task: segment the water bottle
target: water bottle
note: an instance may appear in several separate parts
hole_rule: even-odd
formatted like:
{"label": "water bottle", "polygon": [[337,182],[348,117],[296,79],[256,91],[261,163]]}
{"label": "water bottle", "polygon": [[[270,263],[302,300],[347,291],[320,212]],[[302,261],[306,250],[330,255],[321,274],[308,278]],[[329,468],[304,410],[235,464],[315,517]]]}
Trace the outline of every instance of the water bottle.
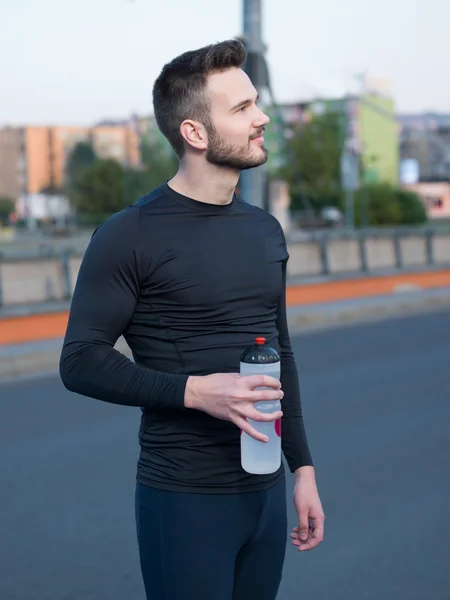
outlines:
{"label": "water bottle", "polygon": [[[270,439],[267,443],[255,439],[241,430],[241,466],[247,472],[253,474],[269,474],[278,470],[281,465],[281,420],[266,422],[258,422],[248,419],[249,423],[260,432],[264,434]],[[254,344],[242,353],[240,361],[240,374],[243,376],[264,374],[280,380],[280,356],[276,350],[267,345],[265,337],[257,337]],[[264,413],[269,413],[281,410],[281,401],[266,401],[254,402],[255,408]],[[263,386],[256,389],[271,389]]]}

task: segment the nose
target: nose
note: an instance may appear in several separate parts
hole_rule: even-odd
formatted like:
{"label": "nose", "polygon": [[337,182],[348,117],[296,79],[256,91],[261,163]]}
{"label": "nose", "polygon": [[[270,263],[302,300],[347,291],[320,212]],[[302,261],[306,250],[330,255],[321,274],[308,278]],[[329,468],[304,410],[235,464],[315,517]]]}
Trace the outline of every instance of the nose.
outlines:
{"label": "nose", "polygon": [[261,127],[265,126],[270,122],[270,118],[258,107],[257,106],[258,114],[255,120],[255,126],[257,127]]}

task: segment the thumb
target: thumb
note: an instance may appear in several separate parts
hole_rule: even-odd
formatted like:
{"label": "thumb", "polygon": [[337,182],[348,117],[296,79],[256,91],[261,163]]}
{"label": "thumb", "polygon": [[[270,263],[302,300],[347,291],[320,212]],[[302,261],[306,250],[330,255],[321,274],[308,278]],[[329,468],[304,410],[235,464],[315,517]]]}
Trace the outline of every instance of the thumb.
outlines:
{"label": "thumb", "polygon": [[309,533],[309,525],[308,512],[304,511],[302,511],[299,516],[299,530],[298,534],[301,541],[305,541],[308,539]]}

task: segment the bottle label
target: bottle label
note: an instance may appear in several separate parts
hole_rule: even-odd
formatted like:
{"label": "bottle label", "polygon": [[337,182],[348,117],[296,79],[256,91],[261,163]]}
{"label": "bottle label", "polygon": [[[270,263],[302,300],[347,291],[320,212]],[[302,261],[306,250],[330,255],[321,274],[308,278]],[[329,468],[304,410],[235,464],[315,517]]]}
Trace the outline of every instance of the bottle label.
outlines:
{"label": "bottle label", "polygon": [[277,419],[275,422],[275,430],[277,435],[281,438],[281,419]]}

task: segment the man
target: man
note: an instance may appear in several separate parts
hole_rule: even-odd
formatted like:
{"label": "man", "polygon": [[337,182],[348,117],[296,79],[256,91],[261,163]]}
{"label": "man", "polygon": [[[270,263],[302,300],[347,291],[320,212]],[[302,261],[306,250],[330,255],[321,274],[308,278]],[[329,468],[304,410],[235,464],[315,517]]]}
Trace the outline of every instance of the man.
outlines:
{"label": "man", "polygon": [[[263,164],[267,159],[263,133],[269,119],[257,106],[257,92],[242,69],[246,49],[234,39],[186,53],[165,65],[153,88],[155,119],[180,160],[176,176],[106,221],[95,233],[84,256],[74,294],[60,365],[61,378],[69,390],[111,403],[142,407],[136,493],[136,516],[141,568],[148,600],[275,600],[278,591],[286,549],[287,526],[284,469],[270,475],[249,475],[240,465],[240,428],[262,442],[265,438],[247,422],[282,419],[282,447],[291,471],[295,473],[294,501],[300,524],[291,532],[292,544],[307,551],[322,541],[324,518],[303,423],[297,372],[287,329],[285,293],[287,250],[280,224],[269,213],[239,200],[235,193],[240,171]],[[281,381],[265,376],[238,376],[240,355],[256,336],[264,336],[282,355]],[[267,415],[255,410],[254,401],[282,399],[282,412]],[[122,334],[133,352],[134,363],[113,348]]]}

